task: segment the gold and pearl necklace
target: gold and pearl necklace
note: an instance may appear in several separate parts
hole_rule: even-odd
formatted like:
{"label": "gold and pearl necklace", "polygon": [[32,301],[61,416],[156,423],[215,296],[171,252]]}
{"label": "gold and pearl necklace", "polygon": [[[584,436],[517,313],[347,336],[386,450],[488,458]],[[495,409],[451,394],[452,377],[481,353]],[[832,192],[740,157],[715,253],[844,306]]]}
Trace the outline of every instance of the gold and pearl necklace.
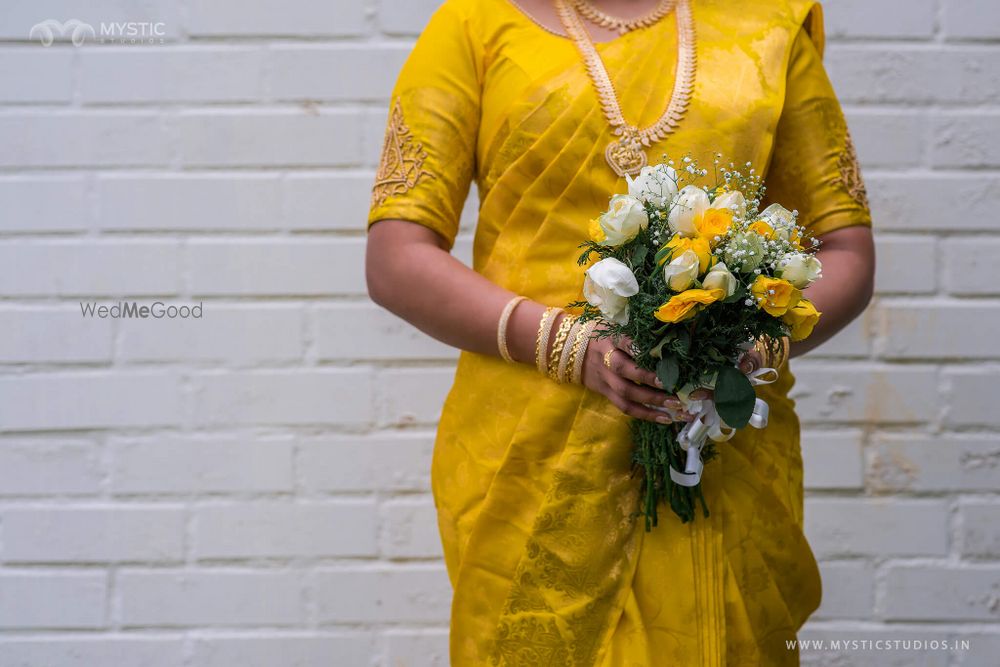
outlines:
{"label": "gold and pearl necklace", "polygon": [[632,19],[623,19],[608,14],[595,7],[587,0],[572,0],[574,8],[584,18],[594,24],[607,29],[615,30],[621,35],[633,30],[651,26],[670,13],[674,5],[674,0],[661,0],[653,10],[644,16],[637,17]]}
{"label": "gold and pearl necklace", "polygon": [[605,152],[607,163],[618,176],[636,175],[648,162],[644,147],[663,139],[675,130],[689,105],[696,74],[695,32],[689,0],[675,0],[678,41],[678,52],[674,85],[669,103],[661,116],[653,125],[643,128],[631,125],[625,121],[618,98],[605,66],[578,13],[564,0],[555,0],[556,9],[567,35],[572,38],[581,54],[588,73],[597,92],[604,114],[619,139],[609,144]]}

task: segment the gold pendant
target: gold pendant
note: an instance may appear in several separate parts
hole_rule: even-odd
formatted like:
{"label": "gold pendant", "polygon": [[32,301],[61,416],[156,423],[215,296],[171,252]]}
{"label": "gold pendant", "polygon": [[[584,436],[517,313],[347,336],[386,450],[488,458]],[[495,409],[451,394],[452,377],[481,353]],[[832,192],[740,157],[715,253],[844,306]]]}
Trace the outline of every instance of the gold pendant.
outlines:
{"label": "gold pendant", "polygon": [[605,153],[606,159],[609,165],[618,176],[622,177],[626,175],[636,176],[643,167],[647,165],[647,156],[640,141],[628,132],[622,138],[609,144]]}

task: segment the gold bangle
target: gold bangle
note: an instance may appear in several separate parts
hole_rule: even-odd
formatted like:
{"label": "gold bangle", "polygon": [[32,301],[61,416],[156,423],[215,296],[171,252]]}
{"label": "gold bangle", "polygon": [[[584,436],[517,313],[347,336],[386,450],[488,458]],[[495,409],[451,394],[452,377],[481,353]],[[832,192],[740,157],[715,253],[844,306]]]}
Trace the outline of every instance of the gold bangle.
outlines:
{"label": "gold bangle", "polygon": [[508,321],[515,307],[528,297],[521,295],[517,295],[512,298],[506,303],[498,321],[497,332],[497,343],[500,356],[506,361],[510,363],[514,363],[514,359],[510,355],[507,344],[507,329]]}
{"label": "gold bangle", "polygon": [[547,369],[547,375],[552,379],[558,381],[558,377],[556,374],[558,367],[558,362],[569,330],[572,326],[576,318],[570,314],[566,314],[557,330],[552,349],[550,353]]}
{"label": "gold bangle", "polygon": [[546,364],[546,356],[548,349],[548,341],[551,334],[551,325],[554,320],[554,316],[560,309],[554,306],[549,306],[544,312],[540,320],[538,332],[536,336],[536,348],[535,352],[536,366],[540,373],[545,374],[547,369]]}
{"label": "gold bangle", "polygon": [[583,364],[589,344],[593,329],[596,327],[597,321],[592,320],[584,324],[574,343],[572,370],[570,381],[575,384],[582,384],[582,380]]}
{"label": "gold bangle", "polygon": [[568,382],[567,372],[572,366],[572,356],[575,349],[574,344],[570,344],[570,341],[574,341],[582,325],[579,320],[574,318],[574,321],[568,332],[566,342],[561,353],[556,375],[560,383]]}

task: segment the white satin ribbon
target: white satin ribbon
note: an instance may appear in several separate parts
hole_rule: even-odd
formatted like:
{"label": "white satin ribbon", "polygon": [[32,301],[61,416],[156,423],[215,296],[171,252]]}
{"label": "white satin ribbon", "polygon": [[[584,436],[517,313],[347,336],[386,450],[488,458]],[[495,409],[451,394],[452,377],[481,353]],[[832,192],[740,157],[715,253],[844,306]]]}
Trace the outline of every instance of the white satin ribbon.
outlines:
{"label": "white satin ribbon", "polygon": [[[703,468],[701,450],[706,440],[710,439],[715,442],[724,442],[732,438],[738,430],[727,426],[718,413],[714,400],[710,399],[688,400],[685,406],[688,411],[695,410],[695,418],[686,424],[677,437],[680,445],[687,453],[684,471],[678,471],[671,466],[669,472],[672,481],[679,485],[690,487],[699,484]],[[767,427],[769,412],[768,403],[757,397],[748,425],[760,429]],[[746,374],[751,384],[755,386],[774,382],[778,376],[777,369],[764,367]]]}

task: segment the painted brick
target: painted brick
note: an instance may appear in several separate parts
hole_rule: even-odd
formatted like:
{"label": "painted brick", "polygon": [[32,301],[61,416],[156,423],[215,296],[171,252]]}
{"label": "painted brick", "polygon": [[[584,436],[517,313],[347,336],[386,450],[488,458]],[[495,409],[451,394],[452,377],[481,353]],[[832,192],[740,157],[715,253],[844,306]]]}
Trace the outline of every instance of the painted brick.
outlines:
{"label": "painted brick", "polygon": [[199,36],[236,36],[257,35],[280,36],[353,36],[363,33],[366,26],[366,4],[345,0],[337,0],[319,4],[303,0],[280,1],[276,0],[267,0],[248,5],[237,0],[193,0],[189,5],[186,26],[189,34]]}
{"label": "painted brick", "polygon": [[164,165],[168,163],[172,149],[170,138],[162,118],[154,113],[124,111],[92,112],[68,111],[59,113],[25,112],[0,116],[0,143],[6,147],[0,155],[0,167],[135,167]]}
{"label": "painted brick", "polygon": [[130,439],[115,439],[111,441],[112,467],[110,486],[113,493],[120,494],[254,493],[291,491],[294,484],[292,465],[292,441],[286,437],[240,437],[226,436],[219,438],[169,436],[158,438]]}
{"label": "painted brick", "polygon": [[933,118],[932,163],[937,167],[1000,167],[1000,138],[995,130],[1000,120],[1000,116],[995,112],[977,112],[943,113]]}
{"label": "painted brick", "polygon": [[367,371],[345,370],[311,370],[294,372],[274,371],[198,374],[195,379],[194,400],[194,420],[203,425],[319,424],[358,425],[370,422],[372,418],[372,377]]}
{"label": "painted brick", "polygon": [[945,377],[950,386],[950,401],[946,419],[949,424],[968,425],[1000,426],[1000,415],[992,402],[983,398],[994,394],[996,387],[996,375],[988,369],[955,369],[946,371]]}
{"label": "painted brick", "polygon": [[960,566],[940,565],[897,565],[889,568],[886,573],[887,592],[885,597],[883,617],[890,621],[994,621],[1000,613],[997,602],[1000,591],[1000,568],[993,565],[964,565]]}
{"label": "painted brick", "polygon": [[841,38],[928,38],[933,34],[935,27],[936,6],[933,0],[882,0],[873,3],[862,0],[829,0],[823,3],[825,28],[828,36],[834,40]]}
{"label": "painted brick", "polygon": [[348,356],[359,359],[388,360],[411,359],[438,359],[457,360],[458,350],[434,339],[388,311],[370,303],[318,307],[315,311],[316,354],[319,359],[330,360],[344,359]]}
{"label": "painted brick", "polygon": [[241,102],[258,100],[263,96],[262,81],[264,57],[260,48],[165,48],[144,50],[124,46],[111,48],[81,50],[79,78],[83,103],[108,104],[211,102]]}
{"label": "painted brick", "polygon": [[118,231],[132,230],[191,231],[220,230],[274,230],[280,228],[280,206],[279,183],[276,177],[269,175],[200,174],[196,176],[179,174],[140,175],[109,173],[99,176],[97,187],[103,229]]}
{"label": "painted brick", "polygon": [[932,408],[940,402],[936,377],[932,367],[872,367],[868,366],[848,367],[842,364],[838,366],[803,361],[792,368],[797,380],[790,394],[796,401],[797,412],[804,423],[818,422],[919,423],[929,421],[936,416]]}
{"label": "painted brick", "polygon": [[379,422],[384,425],[433,424],[439,419],[444,400],[453,383],[455,372],[453,367],[423,369],[400,369],[388,370],[379,374],[378,380],[380,403]]}
{"label": "painted brick", "polygon": [[862,561],[827,561],[820,563],[822,582],[822,601],[820,606],[811,618],[818,619],[835,619],[840,618],[861,619],[870,618],[873,612],[874,596],[874,569],[870,562]]}
{"label": "painted brick", "polygon": [[0,440],[0,495],[93,495],[101,491],[102,470],[97,446],[88,441],[65,439],[34,439],[18,438]]}
{"label": "painted brick", "polygon": [[195,571],[159,570],[123,570],[118,575],[118,590],[121,597],[120,610],[122,626],[140,626],[176,627],[208,625],[227,626],[279,626],[300,625],[304,619],[302,584],[298,575],[292,572],[212,569]]}
{"label": "painted brick", "polygon": [[45,175],[28,177],[0,177],[0,233],[15,232],[81,232],[87,230],[91,217],[84,178],[74,176],[54,176]]}
{"label": "painted brick", "polygon": [[[269,239],[249,241],[216,240],[192,241],[187,248],[190,290],[199,295],[304,295],[309,296],[343,294],[359,295],[367,292],[364,276],[364,249],[360,239],[316,240],[282,240]],[[289,266],[297,267],[295,271],[288,271]]]}
{"label": "painted brick", "polygon": [[[121,298],[176,294],[180,285],[179,244],[168,241],[75,241],[34,241],[14,242],[0,241],[0,281],[6,294],[15,296],[104,296]],[[118,302],[114,298],[97,301],[109,306]],[[39,266],[51,267],[45,271],[34,270]]]}
{"label": "painted brick", "polygon": [[176,374],[143,372],[81,372],[58,374],[50,373],[0,378],[0,430],[52,430],[117,427],[145,427],[177,424],[181,418],[180,382]]}
{"label": "painted brick", "polygon": [[248,503],[202,506],[194,511],[194,553],[196,558],[204,560],[215,559],[290,557],[339,557],[374,556],[376,552],[376,509],[373,501],[359,500],[325,503]]}
{"label": "painted brick", "polygon": [[[76,572],[3,569],[0,573],[0,628],[11,629],[94,629],[104,627],[106,623],[105,594],[106,588],[106,574],[102,572]],[[50,604],[45,601],[58,600],[58,604]]]}
{"label": "painted brick", "polygon": [[972,173],[942,174],[931,177],[902,174],[882,174],[866,180],[877,229],[889,231],[918,231],[939,232],[943,229],[954,231],[962,230],[989,231],[995,228],[995,212],[1000,205],[1000,178]]}
{"label": "painted brick", "polygon": [[[914,500],[813,498],[807,502],[805,516],[806,532],[813,550],[819,558],[861,555],[892,556],[944,556],[947,551],[947,504],[938,500]],[[843,516],[851,517],[850,521],[836,520]]]}
{"label": "painted brick", "polygon": [[48,506],[10,509],[3,512],[4,538],[3,559],[8,562],[65,563],[94,563],[124,561],[175,561],[183,559],[184,541],[184,510],[179,507],[148,506],[73,508]]}
{"label": "painted brick", "polygon": [[302,666],[329,664],[346,665],[368,665],[374,652],[372,637],[365,634],[342,632],[334,634],[301,634],[263,632],[256,636],[216,636],[195,638],[194,642],[192,667],[231,667],[236,664],[245,667],[271,667],[275,665]]}
{"label": "painted brick", "polygon": [[49,665],[63,667],[93,667],[97,665],[141,665],[145,667],[175,667],[183,662],[183,639],[179,637],[162,637],[100,636],[76,637],[14,638],[0,639],[0,653],[3,657],[5,667],[36,667]]}
{"label": "painted brick", "polygon": [[435,505],[432,496],[413,498],[403,498],[387,502],[380,507],[381,523],[381,554],[391,558],[443,558],[442,547],[438,531]]}
{"label": "painted brick", "polygon": [[863,465],[860,432],[849,432],[807,431],[801,434],[801,442],[804,467],[804,486],[809,489],[860,489],[863,485]]}
{"label": "painted brick", "polygon": [[960,295],[993,295],[1000,294],[1000,287],[995,279],[997,257],[1000,257],[1000,240],[991,238],[974,237],[947,239],[944,243],[944,277],[945,285],[949,292]]}
{"label": "painted brick", "polygon": [[[185,112],[177,121],[180,138],[179,150],[183,163],[190,167],[256,166],[266,167],[295,166],[348,166],[358,164],[361,147],[361,115],[347,111],[329,111],[249,112],[245,110],[226,110],[211,112]],[[0,123],[0,138],[4,126]]]}
{"label": "painted brick", "polygon": [[69,306],[53,307],[22,307],[12,308],[0,307],[0,320],[6,325],[0,328],[0,363],[27,363],[38,362],[67,363],[71,362],[82,363],[110,362],[112,357],[113,321],[82,317],[79,307]]}
{"label": "painted brick", "polygon": [[1000,484],[1000,441],[998,437],[955,434],[936,436],[921,434],[877,434],[866,453],[866,477],[869,488],[879,493],[906,492],[978,491],[994,491]]}
{"label": "painted brick", "polygon": [[1000,325],[1000,305],[994,306],[962,303],[920,302],[883,304],[884,330],[883,353],[886,358],[905,359],[959,358],[963,359],[996,358],[1000,355],[993,333]]}
{"label": "painted brick", "polygon": [[315,575],[315,594],[318,617],[321,623],[368,623],[376,621],[402,623],[439,623],[447,621],[451,602],[451,591],[445,570],[439,566],[410,566],[373,570],[318,570]]}
{"label": "painted brick", "polygon": [[118,358],[130,361],[178,361],[192,363],[211,361],[223,361],[245,365],[258,363],[299,360],[303,354],[303,315],[300,308],[293,306],[246,305],[226,306],[211,302],[202,304],[202,318],[134,319],[124,320],[119,324]]}
{"label": "painted brick", "polygon": [[994,40],[1000,38],[1000,19],[996,16],[997,6],[989,0],[949,0],[942,5],[943,15],[943,31],[947,39],[957,39]]}
{"label": "painted brick", "polygon": [[399,71],[409,52],[409,46],[374,47],[360,43],[340,46],[279,47],[270,51],[271,93],[276,99],[289,100],[353,101],[364,100],[387,101]]}
{"label": "painted brick", "polygon": [[312,492],[365,492],[373,489],[389,491],[427,491],[430,487],[430,470],[434,438],[433,433],[400,433],[375,436],[326,438],[305,440],[299,446],[299,467],[305,488]]}
{"label": "painted brick", "polygon": [[934,292],[936,288],[937,260],[937,249],[933,239],[925,237],[894,237],[880,237],[876,242],[876,274],[875,283],[876,291],[881,294],[897,293],[902,294],[924,294]]}

